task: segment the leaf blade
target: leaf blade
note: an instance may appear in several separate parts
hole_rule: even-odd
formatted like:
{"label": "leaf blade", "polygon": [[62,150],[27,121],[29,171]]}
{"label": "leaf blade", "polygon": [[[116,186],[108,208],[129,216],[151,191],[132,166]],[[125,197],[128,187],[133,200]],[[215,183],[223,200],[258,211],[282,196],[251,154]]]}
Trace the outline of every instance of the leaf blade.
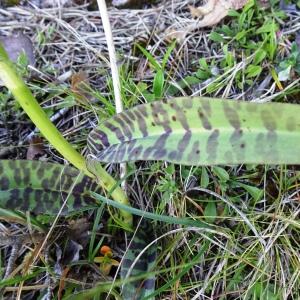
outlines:
{"label": "leaf blade", "polygon": [[89,177],[85,176],[76,169],[69,166],[38,161],[20,160],[0,160],[0,207],[10,209],[24,211],[30,211],[35,213],[56,214],[60,209],[64,201],[68,199],[65,207],[62,212],[62,216],[86,206],[97,206],[94,200],[89,194],[89,190],[100,190],[96,182],[92,181]]}
{"label": "leaf blade", "polygon": [[105,162],[120,162],[142,160],[161,160],[188,165],[194,165],[239,164],[243,163],[256,164],[300,164],[299,154],[300,150],[300,119],[296,116],[300,115],[300,105],[272,103],[264,104],[196,97],[192,98],[184,97],[171,100],[158,101],[148,104],[140,105],[117,115],[102,123],[90,133],[88,140],[88,147],[98,160]]}

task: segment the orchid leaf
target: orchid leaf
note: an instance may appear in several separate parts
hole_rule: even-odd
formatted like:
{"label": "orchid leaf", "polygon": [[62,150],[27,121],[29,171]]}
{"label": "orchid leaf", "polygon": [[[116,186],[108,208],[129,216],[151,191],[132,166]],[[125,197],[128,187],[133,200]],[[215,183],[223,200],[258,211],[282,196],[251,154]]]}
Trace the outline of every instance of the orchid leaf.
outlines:
{"label": "orchid leaf", "polygon": [[88,141],[88,146],[92,154],[100,161],[117,163],[129,161],[146,160],[161,160],[186,165],[225,165],[246,163],[253,164],[300,164],[300,105],[276,103],[267,103],[263,104],[196,97],[192,98],[186,97],[169,100],[157,101],[148,104],[140,105],[116,115],[102,123],[89,134]]}
{"label": "orchid leaf", "polygon": [[30,211],[39,214],[41,213],[50,215],[58,213],[67,198],[66,204],[62,211],[63,215],[76,211],[81,208],[96,207],[96,203],[90,195],[88,191],[101,191],[97,183],[74,168],[58,164],[38,161],[20,160],[0,160],[0,208],[24,211]]}
{"label": "orchid leaf", "polygon": [[[157,247],[156,243],[152,243],[148,248],[148,246],[155,238],[153,225],[147,220],[142,220],[140,226],[134,236],[130,236],[130,242],[129,247],[126,251],[121,268],[121,277],[126,283],[122,286],[122,295],[124,300],[141,300],[152,294],[155,290],[155,276],[150,272],[153,272],[155,268],[157,253]],[[127,282],[126,279],[132,276],[137,276],[149,273],[148,277],[143,280],[139,280]],[[136,258],[143,250],[142,254],[136,262]],[[154,297],[149,297],[150,300],[154,299]]]}

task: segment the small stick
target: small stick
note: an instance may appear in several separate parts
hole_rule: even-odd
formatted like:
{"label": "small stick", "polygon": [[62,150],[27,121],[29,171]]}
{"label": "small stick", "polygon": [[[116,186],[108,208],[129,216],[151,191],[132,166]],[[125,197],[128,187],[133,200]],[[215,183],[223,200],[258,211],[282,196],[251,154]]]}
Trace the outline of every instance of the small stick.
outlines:
{"label": "small stick", "polygon": [[22,245],[20,243],[16,243],[12,245],[12,249],[10,255],[7,265],[7,266],[4,277],[3,279],[7,279],[10,275],[12,271],[16,260],[17,260],[17,256]]}

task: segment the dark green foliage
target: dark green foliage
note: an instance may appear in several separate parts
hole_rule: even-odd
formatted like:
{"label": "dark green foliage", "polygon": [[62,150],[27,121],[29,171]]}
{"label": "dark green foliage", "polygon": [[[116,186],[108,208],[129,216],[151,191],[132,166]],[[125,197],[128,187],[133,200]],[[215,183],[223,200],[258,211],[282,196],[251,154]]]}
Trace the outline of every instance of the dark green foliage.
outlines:
{"label": "dark green foliage", "polygon": [[62,210],[62,214],[66,214],[87,206],[96,206],[95,202],[89,194],[89,191],[96,191],[101,192],[96,182],[92,181],[89,177],[85,176],[73,167],[56,164],[37,161],[21,160],[0,160],[0,207],[8,209],[33,212],[37,214],[41,213],[46,214],[56,214],[61,208],[66,200],[66,204]]}

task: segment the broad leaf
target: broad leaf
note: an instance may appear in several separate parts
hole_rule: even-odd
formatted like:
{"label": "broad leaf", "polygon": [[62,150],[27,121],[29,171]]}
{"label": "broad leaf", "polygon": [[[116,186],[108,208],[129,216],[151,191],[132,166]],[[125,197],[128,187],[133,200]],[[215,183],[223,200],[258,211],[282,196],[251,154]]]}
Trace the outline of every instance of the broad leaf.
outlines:
{"label": "broad leaf", "polygon": [[206,222],[210,223],[214,223],[215,220],[217,216],[217,211],[215,202],[208,202],[206,206],[204,211],[204,215]]}
{"label": "broad leaf", "polygon": [[149,104],[140,105],[116,115],[102,123],[89,134],[88,145],[91,152],[99,160],[105,162],[120,162],[142,160],[161,160],[188,165],[238,164],[242,163],[265,164],[300,164],[300,105],[273,103],[261,104],[238,101],[222,100],[196,97],[192,98],[187,97],[154,102]]}
{"label": "broad leaf", "polygon": [[62,214],[66,214],[77,210],[83,207],[96,206],[95,202],[92,197],[87,193],[90,191],[101,192],[96,182],[92,181],[89,177],[85,176],[77,170],[71,167],[58,164],[37,161],[21,160],[0,160],[0,208],[10,209],[24,211],[30,211],[35,213],[56,214],[60,209],[67,197],[68,198]]}

